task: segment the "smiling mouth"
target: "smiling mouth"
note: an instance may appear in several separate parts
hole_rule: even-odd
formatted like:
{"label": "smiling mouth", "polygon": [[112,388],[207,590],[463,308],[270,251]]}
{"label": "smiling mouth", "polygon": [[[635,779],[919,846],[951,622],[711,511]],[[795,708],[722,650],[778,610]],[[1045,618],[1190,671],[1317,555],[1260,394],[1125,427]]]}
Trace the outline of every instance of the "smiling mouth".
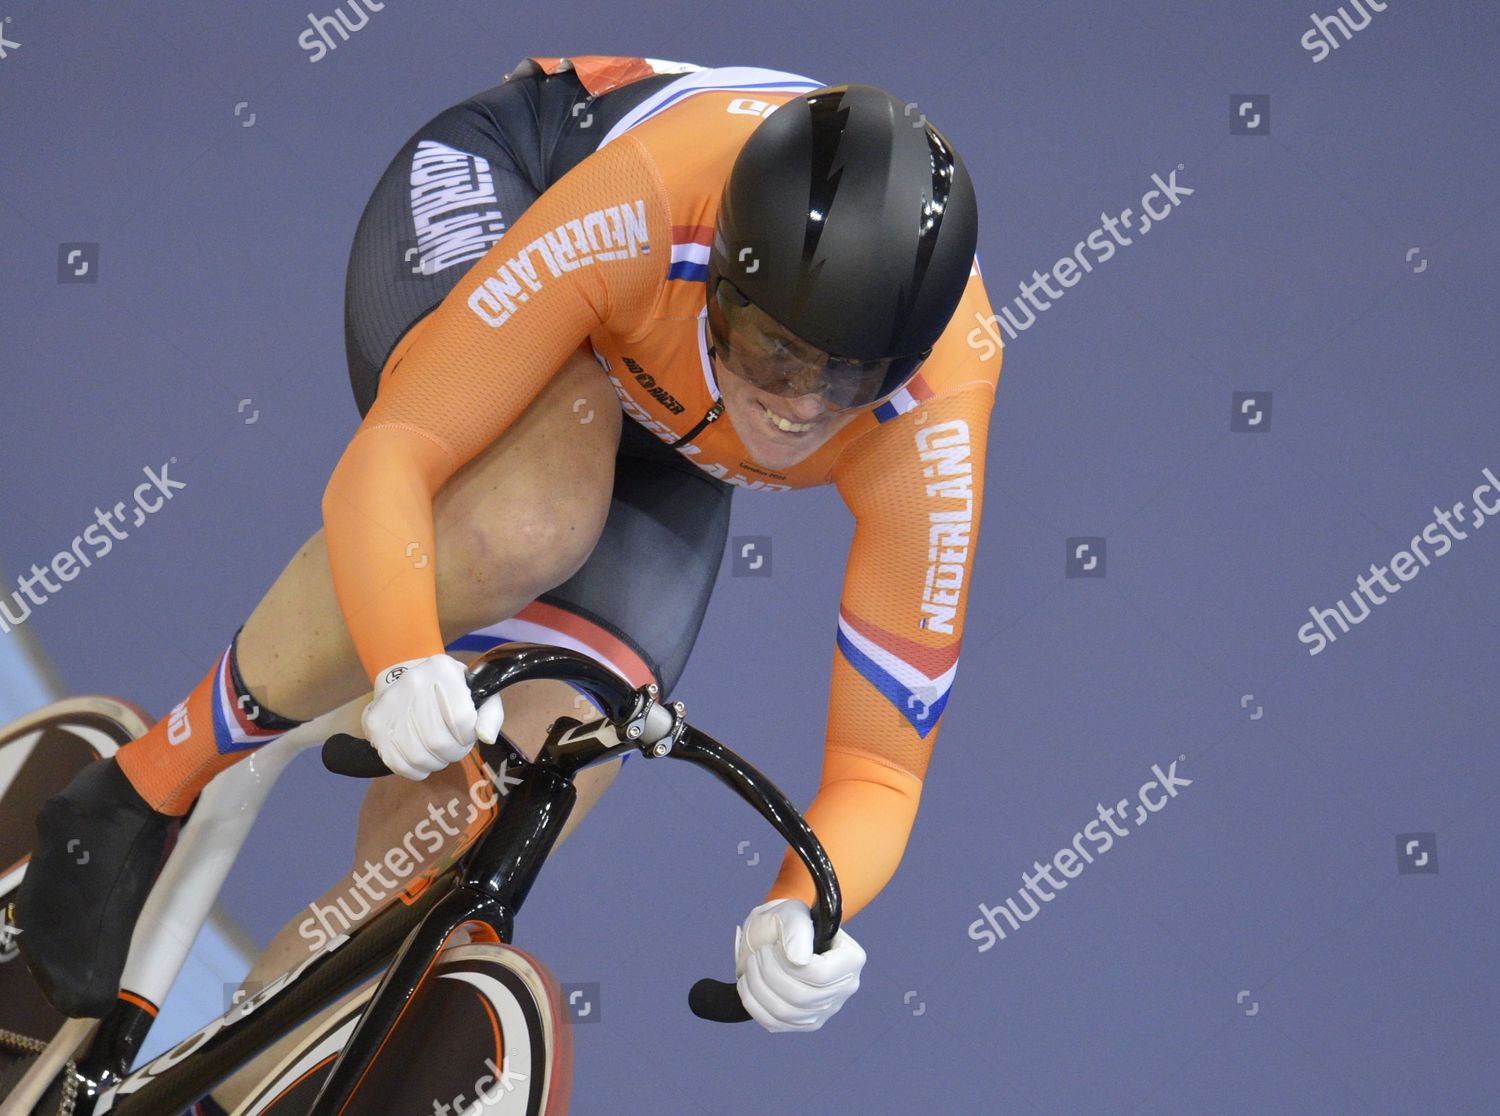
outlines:
{"label": "smiling mouth", "polygon": [[757,401],[772,426],[781,432],[793,434],[803,434],[813,429],[819,423],[815,422],[799,423],[783,417],[770,410],[765,404]]}

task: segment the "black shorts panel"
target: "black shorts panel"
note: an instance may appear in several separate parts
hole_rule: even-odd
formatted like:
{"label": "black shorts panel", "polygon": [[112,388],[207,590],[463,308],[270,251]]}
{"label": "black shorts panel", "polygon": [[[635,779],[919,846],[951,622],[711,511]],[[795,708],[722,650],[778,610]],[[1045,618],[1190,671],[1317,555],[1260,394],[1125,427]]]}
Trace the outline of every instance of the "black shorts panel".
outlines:
{"label": "black shorts panel", "polygon": [[680,678],[703,620],[726,546],[733,487],[707,475],[632,420],[624,418],[612,500],[604,530],[585,565],[564,584],[539,598],[600,624],[637,650],[667,695]]}

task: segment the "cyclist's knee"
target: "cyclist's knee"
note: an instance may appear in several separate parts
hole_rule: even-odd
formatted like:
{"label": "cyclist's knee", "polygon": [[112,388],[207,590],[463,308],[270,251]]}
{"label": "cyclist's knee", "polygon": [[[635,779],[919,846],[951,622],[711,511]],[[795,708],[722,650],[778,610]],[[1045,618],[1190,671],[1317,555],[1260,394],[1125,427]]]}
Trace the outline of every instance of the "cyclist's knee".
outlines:
{"label": "cyclist's knee", "polygon": [[488,516],[450,525],[439,537],[439,592],[447,610],[470,614],[480,623],[492,622],[504,615],[492,615],[492,606],[528,601],[565,581],[584,564],[600,536],[608,510],[609,494],[584,490],[514,506],[491,508]]}
{"label": "cyclist's knee", "polygon": [[438,555],[438,591],[441,612],[466,626],[490,623],[566,580],[586,562],[603,529],[613,494],[613,463],[622,419],[611,387],[597,364],[577,353],[565,363],[533,405],[511,429],[449,482],[435,503]]}

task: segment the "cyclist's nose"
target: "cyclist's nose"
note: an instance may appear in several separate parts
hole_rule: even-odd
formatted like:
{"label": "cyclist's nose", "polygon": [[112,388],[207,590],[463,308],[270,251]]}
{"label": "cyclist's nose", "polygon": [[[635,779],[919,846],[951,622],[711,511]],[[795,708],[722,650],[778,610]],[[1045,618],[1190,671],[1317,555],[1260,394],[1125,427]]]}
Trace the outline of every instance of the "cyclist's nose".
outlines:
{"label": "cyclist's nose", "polygon": [[827,413],[828,409],[822,397],[817,394],[807,394],[783,399],[783,405],[785,409],[795,421],[804,422],[813,421],[822,417]]}

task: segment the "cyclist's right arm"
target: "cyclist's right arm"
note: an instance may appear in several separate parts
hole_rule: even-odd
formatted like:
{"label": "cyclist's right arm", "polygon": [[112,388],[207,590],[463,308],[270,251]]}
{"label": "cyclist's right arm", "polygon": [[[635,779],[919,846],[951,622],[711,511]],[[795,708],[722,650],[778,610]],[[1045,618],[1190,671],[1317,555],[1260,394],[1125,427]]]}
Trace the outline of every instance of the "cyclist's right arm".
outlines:
{"label": "cyclist's right arm", "polygon": [[626,338],[647,325],[670,263],[670,211],[659,171],[643,147],[628,134],[593,154],[546,191],[478,262],[387,362],[377,400],[337,464],[322,499],[327,544],[337,598],[363,665],[372,680],[388,666],[444,653],[436,606],[435,562],[418,559],[435,553],[432,499],[449,477],[511,426],[568,356],[602,325]]}

